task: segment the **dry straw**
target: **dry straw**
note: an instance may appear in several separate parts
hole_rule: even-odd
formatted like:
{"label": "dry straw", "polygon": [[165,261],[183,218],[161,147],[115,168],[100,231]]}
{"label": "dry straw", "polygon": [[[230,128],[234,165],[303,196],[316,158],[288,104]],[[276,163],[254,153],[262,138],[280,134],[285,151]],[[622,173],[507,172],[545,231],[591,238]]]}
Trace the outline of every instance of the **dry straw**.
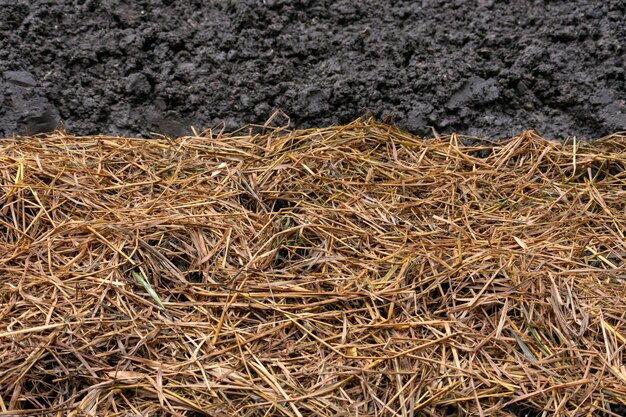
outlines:
{"label": "dry straw", "polygon": [[501,143],[478,143],[455,135],[427,141],[368,119],[345,126],[293,132],[281,130],[156,140],[57,135],[3,140],[0,147],[0,416],[384,416],[623,415],[626,403],[626,238],[626,136],[614,135],[592,144],[548,142],[530,131]]}

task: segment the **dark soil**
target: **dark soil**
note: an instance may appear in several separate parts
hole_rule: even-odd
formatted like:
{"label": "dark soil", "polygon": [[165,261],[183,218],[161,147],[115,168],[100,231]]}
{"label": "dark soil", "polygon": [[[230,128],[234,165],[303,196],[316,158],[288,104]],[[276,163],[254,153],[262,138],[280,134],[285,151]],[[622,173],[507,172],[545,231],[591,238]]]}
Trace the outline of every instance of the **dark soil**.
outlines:
{"label": "dark soil", "polygon": [[322,126],[347,122],[369,111],[415,133],[430,134],[430,125],[439,131],[503,138],[529,128],[554,139],[568,134],[590,139],[626,129],[626,2],[622,0],[540,1],[446,0],[400,1],[350,0],[114,1],[46,1],[0,0],[0,136],[43,132],[55,128],[60,120],[74,134],[150,135],[150,131],[178,135],[224,123],[228,131],[250,123],[263,123],[279,107],[291,117],[291,127]]}

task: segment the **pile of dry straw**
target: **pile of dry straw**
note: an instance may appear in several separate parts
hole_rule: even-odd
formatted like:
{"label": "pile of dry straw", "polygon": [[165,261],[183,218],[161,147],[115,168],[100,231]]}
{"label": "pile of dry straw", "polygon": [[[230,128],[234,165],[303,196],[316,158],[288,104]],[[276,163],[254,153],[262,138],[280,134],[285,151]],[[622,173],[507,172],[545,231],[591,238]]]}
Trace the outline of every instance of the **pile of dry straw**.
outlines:
{"label": "pile of dry straw", "polygon": [[57,135],[0,142],[0,416],[37,415],[64,416],[272,416],[621,415],[626,403],[626,237],[626,136],[615,135],[590,145],[551,143],[529,132],[502,143],[472,145],[456,135],[425,141],[368,119],[347,126],[291,132],[285,130],[153,140]]}

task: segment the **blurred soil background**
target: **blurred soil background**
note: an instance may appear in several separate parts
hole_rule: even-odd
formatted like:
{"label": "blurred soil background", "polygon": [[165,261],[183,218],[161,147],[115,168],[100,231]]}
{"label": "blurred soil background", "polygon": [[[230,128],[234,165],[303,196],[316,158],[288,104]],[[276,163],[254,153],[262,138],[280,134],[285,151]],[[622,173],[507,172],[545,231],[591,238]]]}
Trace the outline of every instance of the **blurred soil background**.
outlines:
{"label": "blurred soil background", "polygon": [[147,137],[153,132],[176,136],[222,124],[228,132],[250,123],[263,123],[278,108],[290,116],[290,127],[305,128],[346,123],[367,112],[417,134],[431,135],[431,126],[441,133],[455,132],[503,139],[526,129],[535,129],[545,137],[558,138],[573,135],[589,140],[626,129],[626,83],[625,79],[626,3],[621,0],[600,1],[372,1],[247,0],[227,1],[0,1],[0,137],[51,131],[61,123],[71,134],[104,134]]}

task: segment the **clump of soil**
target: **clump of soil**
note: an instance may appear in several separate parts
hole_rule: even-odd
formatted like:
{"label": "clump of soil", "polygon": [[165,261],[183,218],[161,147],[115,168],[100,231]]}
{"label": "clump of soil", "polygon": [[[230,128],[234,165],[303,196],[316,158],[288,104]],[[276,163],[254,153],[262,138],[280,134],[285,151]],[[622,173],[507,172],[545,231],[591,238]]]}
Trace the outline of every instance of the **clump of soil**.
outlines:
{"label": "clump of soil", "polygon": [[588,139],[626,129],[626,83],[625,79],[626,5],[623,1],[476,1],[425,0],[421,1],[273,0],[126,2],[112,0],[63,2],[3,1],[0,23],[0,136],[47,131],[61,119],[68,130],[76,134],[109,134],[149,136],[152,131],[176,136],[223,122],[228,130],[264,121],[279,107],[291,117],[291,127],[321,126],[347,122],[369,111],[415,133],[428,134],[431,126],[441,132],[460,132],[478,136],[506,137],[529,128],[551,137],[574,135]]}

